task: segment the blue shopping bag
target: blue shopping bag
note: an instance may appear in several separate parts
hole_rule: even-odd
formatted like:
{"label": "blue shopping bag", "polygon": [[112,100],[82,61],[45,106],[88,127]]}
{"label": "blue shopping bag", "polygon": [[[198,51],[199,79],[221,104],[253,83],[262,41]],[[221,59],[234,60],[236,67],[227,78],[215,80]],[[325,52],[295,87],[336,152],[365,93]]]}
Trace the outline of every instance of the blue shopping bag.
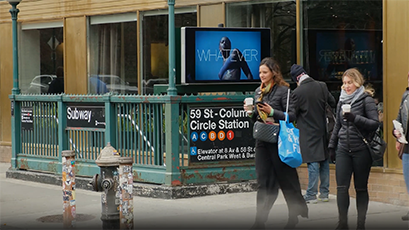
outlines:
{"label": "blue shopping bag", "polygon": [[293,168],[296,168],[302,164],[302,157],[300,149],[299,140],[299,129],[295,128],[293,124],[289,122],[288,114],[285,113],[286,118],[284,121],[282,120],[279,121],[280,125],[280,128],[278,142],[278,153],[281,161]]}

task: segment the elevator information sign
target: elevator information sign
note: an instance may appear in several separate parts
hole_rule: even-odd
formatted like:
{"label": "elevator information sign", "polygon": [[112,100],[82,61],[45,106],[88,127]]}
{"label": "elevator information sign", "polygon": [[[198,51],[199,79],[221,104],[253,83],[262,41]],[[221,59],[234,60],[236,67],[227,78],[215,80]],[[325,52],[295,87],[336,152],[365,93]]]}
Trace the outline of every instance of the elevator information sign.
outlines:
{"label": "elevator information sign", "polygon": [[31,107],[22,107],[21,110],[21,126],[22,130],[33,130],[33,126],[34,122],[33,117],[33,108]]}
{"label": "elevator information sign", "polygon": [[251,122],[242,106],[235,106],[231,107],[191,107],[189,111],[190,123],[189,121],[190,137],[190,145],[189,150],[191,162],[226,161],[232,161],[253,159],[255,155],[255,142],[252,136],[252,122]]}

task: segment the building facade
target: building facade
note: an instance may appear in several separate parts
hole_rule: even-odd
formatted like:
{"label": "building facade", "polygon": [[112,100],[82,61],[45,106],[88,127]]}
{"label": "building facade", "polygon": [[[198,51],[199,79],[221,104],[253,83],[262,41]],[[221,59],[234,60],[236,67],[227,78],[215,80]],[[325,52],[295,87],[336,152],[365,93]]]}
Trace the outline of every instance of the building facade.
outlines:
{"label": "building facade", "polygon": [[[384,139],[389,143],[383,164],[373,166],[370,181],[371,197],[376,200],[398,204],[409,204],[409,199],[405,191],[401,163],[397,156],[392,133],[392,120],[396,117],[402,93],[407,85],[406,77],[409,70],[409,22],[409,1],[403,0],[324,1],[308,0],[262,0],[258,1],[218,0],[176,0],[175,5],[175,28],[184,26],[215,27],[221,24],[227,27],[270,27],[270,53],[280,64],[285,78],[290,82],[289,69],[293,63],[303,64],[309,75],[326,83],[333,94],[337,99],[340,91],[342,73],[348,68],[357,67],[374,89],[383,125]],[[64,1],[42,0],[37,1],[23,0],[18,6],[20,11],[18,17],[19,77],[21,94],[44,94],[55,92],[50,82],[58,78],[63,79],[62,93],[71,94],[101,94],[109,91],[122,94],[153,94],[154,84],[168,84],[168,6],[166,0],[143,1],[139,0],[126,0],[122,1],[102,0],[96,1],[76,0]],[[12,25],[8,1],[0,1],[0,160],[9,162],[11,154],[10,96],[13,85],[12,40]],[[307,185],[306,167],[299,167],[303,188]],[[333,167],[331,167],[331,192],[335,194],[336,190]],[[103,81],[103,88],[95,78]]]}

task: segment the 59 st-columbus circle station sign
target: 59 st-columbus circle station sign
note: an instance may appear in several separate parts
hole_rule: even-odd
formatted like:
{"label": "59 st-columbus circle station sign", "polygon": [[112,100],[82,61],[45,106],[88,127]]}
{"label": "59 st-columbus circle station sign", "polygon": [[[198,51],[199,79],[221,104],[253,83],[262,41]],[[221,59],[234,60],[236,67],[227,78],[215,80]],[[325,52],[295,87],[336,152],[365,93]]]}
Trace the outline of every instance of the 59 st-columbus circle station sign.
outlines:
{"label": "59 st-columbus circle station sign", "polygon": [[190,161],[193,162],[218,161],[227,161],[253,159],[254,157],[254,140],[252,137],[252,123],[241,106],[231,106],[229,107],[191,107],[189,111],[190,151]]}

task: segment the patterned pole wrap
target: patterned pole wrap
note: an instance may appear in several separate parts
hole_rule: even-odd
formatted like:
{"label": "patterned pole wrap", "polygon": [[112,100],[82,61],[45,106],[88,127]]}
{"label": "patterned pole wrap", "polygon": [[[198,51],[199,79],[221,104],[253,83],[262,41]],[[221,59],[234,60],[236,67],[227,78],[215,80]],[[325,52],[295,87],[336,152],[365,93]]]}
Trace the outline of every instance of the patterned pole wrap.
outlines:
{"label": "patterned pole wrap", "polygon": [[121,192],[120,193],[120,229],[133,229],[133,173],[132,168],[133,161],[132,157],[121,157],[119,160],[119,186],[117,191]]}

